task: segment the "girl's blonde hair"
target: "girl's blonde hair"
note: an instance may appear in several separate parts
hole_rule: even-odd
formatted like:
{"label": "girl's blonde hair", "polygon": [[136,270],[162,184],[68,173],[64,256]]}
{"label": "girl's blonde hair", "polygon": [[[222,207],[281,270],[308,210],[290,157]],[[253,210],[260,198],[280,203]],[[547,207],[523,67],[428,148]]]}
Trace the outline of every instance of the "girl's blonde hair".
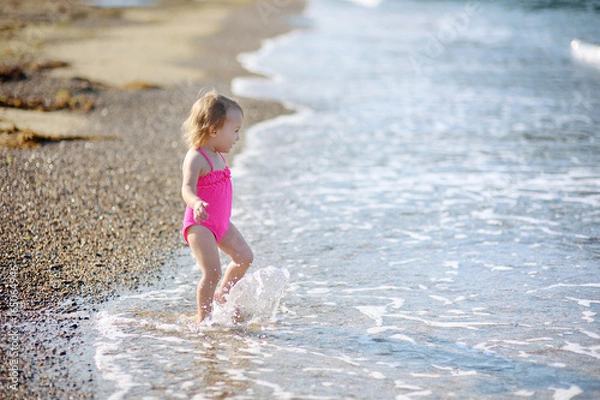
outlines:
{"label": "girl's blonde hair", "polygon": [[182,125],[183,133],[184,137],[189,148],[199,148],[205,143],[211,130],[216,130],[222,127],[227,117],[228,110],[233,109],[239,110],[243,115],[243,111],[238,102],[225,96],[218,94],[214,89],[205,94],[194,103],[192,107],[189,115]]}

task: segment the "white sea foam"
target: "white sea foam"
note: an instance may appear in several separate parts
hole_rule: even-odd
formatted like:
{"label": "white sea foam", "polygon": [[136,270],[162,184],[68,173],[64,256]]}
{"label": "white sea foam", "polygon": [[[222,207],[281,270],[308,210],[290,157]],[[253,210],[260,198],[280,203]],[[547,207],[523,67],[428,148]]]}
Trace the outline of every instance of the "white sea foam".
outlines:
{"label": "white sea foam", "polygon": [[491,326],[504,325],[508,325],[507,323],[487,322],[478,321],[470,322],[450,322],[436,321],[412,316],[405,314],[386,314],[385,317],[392,318],[396,318],[403,319],[411,321],[418,322],[427,326],[437,327],[444,328],[463,328],[471,330],[476,330],[480,327]]}
{"label": "white sea foam", "polygon": [[400,334],[395,334],[389,337],[392,339],[406,341],[412,343],[416,343],[414,339],[406,335]]}
{"label": "white sea foam", "polygon": [[519,390],[513,393],[515,396],[524,397],[530,397],[535,395],[535,391],[525,390]]}
{"label": "white sea foam", "polygon": [[571,48],[573,56],[578,59],[599,67],[600,67],[600,46],[595,44],[590,43],[579,39],[575,39],[571,41]]}
{"label": "white sea foam", "polygon": [[[264,39],[261,43],[260,49],[257,51],[249,53],[241,53],[237,56],[237,60],[246,70],[263,75],[268,75],[270,79],[276,81],[283,78],[278,74],[273,71],[267,71],[264,66],[260,64],[260,60],[266,57],[278,46],[284,46],[301,33],[297,31],[291,31],[273,38]],[[232,91],[240,95],[248,95],[242,91],[239,91],[241,85],[248,81],[247,77],[243,78],[235,78],[232,82]]]}
{"label": "white sea foam", "polygon": [[569,342],[567,341],[565,346],[562,347],[563,350],[585,355],[593,358],[600,359],[600,345],[586,347],[576,343]]}
{"label": "white sea foam", "polygon": [[361,6],[371,8],[379,6],[384,0],[346,0],[348,1],[356,4]]}
{"label": "white sea foam", "polygon": [[409,291],[413,289],[411,289],[406,287],[388,286],[381,286],[377,287],[358,288],[350,289],[345,289],[341,292],[352,294],[352,293],[367,292],[379,291],[396,290],[405,290]]}
{"label": "white sea foam", "polygon": [[108,380],[117,390],[110,394],[108,399],[113,400],[123,399],[129,390],[138,385],[133,381],[133,377],[125,371],[118,365],[114,363],[114,360],[119,358],[121,350],[118,342],[132,336],[124,333],[117,326],[118,321],[123,322],[132,321],[130,319],[113,316],[103,310],[97,317],[96,328],[101,335],[95,344],[96,349],[94,359],[96,367],[100,372],[102,379]]}
{"label": "white sea foam", "polygon": [[549,389],[554,391],[553,399],[556,400],[569,400],[583,393],[583,391],[577,386],[573,385],[566,389],[562,388],[560,388],[550,387]]}
{"label": "white sea foam", "polygon": [[383,316],[385,313],[387,307],[383,306],[357,306],[356,308],[362,313],[376,321],[376,326],[380,327],[383,322]]}

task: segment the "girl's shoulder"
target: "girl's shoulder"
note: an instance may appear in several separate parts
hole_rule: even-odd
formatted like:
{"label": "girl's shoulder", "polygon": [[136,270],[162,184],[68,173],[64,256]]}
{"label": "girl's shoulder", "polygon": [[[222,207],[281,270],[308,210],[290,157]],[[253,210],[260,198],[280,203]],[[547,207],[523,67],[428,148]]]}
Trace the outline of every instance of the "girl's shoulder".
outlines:
{"label": "girl's shoulder", "polygon": [[205,175],[211,172],[211,168],[210,164],[204,155],[197,149],[192,149],[194,148],[188,150],[185,156],[183,167],[188,168],[196,172],[200,175]]}

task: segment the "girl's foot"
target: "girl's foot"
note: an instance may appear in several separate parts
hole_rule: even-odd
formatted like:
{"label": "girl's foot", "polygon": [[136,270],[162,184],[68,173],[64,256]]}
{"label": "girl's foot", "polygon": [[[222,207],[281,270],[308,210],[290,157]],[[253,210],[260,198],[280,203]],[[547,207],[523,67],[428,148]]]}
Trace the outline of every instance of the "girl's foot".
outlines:
{"label": "girl's foot", "polygon": [[225,304],[227,301],[226,295],[228,294],[222,289],[220,288],[215,291],[214,300],[219,304]]}

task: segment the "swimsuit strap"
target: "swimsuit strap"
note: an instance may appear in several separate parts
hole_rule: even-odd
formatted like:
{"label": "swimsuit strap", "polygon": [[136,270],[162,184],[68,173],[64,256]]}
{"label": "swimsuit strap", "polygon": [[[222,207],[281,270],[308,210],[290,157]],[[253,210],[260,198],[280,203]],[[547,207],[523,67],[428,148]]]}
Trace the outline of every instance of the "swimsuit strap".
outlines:
{"label": "swimsuit strap", "polygon": [[218,152],[225,164],[227,167],[227,162],[225,158],[222,153]]}
{"label": "swimsuit strap", "polygon": [[200,146],[198,149],[204,156],[208,161],[211,167],[211,172],[215,171],[214,170],[214,167],[212,162],[211,160],[205,152]]}

